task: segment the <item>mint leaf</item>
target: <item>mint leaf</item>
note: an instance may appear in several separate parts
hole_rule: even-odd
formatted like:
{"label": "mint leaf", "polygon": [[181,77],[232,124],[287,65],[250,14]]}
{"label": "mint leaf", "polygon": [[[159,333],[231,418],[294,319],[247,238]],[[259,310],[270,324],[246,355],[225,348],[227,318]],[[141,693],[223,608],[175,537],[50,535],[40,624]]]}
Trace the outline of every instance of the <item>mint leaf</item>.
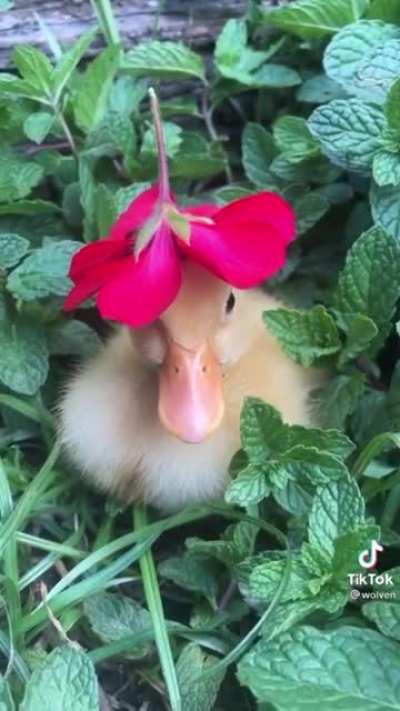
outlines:
{"label": "mint leaf", "polygon": [[[270,601],[275,595],[283,576],[286,565],[286,559],[280,560],[272,560],[257,566],[251,572],[248,581],[248,591],[251,597],[264,601]],[[294,558],[291,564],[291,570],[287,586],[283,592],[281,599],[281,604],[292,600],[305,599],[311,596],[308,586],[310,578],[309,573],[300,559]]]}
{"label": "mint leaf", "polygon": [[[182,128],[177,124],[170,122],[163,122],[163,127],[166,150],[168,157],[172,158],[176,156],[182,144]],[[141,151],[142,154],[149,154],[156,158],[157,154],[157,145],[154,127],[150,126],[143,136],[143,141]]]}
{"label": "mint leaf", "polygon": [[165,560],[158,566],[158,570],[161,576],[173,581],[176,585],[185,589],[201,594],[208,599],[211,605],[215,608],[218,589],[217,570],[213,561],[205,560],[198,558],[187,553],[180,557],[172,557]]}
{"label": "mint leaf", "polygon": [[51,97],[51,76],[53,71],[53,67],[45,54],[34,47],[29,45],[18,45],[14,51],[13,56],[13,60],[23,78],[36,90],[45,97]]}
{"label": "mint leaf", "polygon": [[54,122],[54,115],[46,112],[37,112],[30,115],[24,122],[24,131],[27,137],[32,141],[38,144],[42,143],[48,134]]}
{"label": "mint leaf", "polygon": [[318,144],[310,133],[306,120],[302,118],[294,116],[283,116],[276,121],[273,131],[274,139],[279,148],[287,157],[290,162],[296,163],[319,154],[319,148]]}
{"label": "mint leaf", "polygon": [[292,87],[301,84],[301,77],[297,71],[287,66],[274,63],[269,63],[262,66],[251,75],[239,79],[244,83],[255,88],[277,88]]}
{"label": "mint leaf", "polygon": [[0,155],[0,202],[6,203],[23,198],[28,195],[32,190],[41,180],[44,172],[42,167],[33,161],[26,160],[20,156],[15,155],[4,150]]}
{"label": "mint leaf", "polygon": [[344,92],[340,86],[329,77],[322,73],[305,80],[302,85],[297,91],[296,96],[297,100],[308,103],[321,104],[336,99],[343,98]]}
{"label": "mint leaf", "polygon": [[114,77],[118,68],[120,51],[118,46],[111,46],[102,51],[89,65],[85,72],[80,78],[78,88],[75,92],[73,98],[73,106],[75,119],[79,127],[86,132],[98,124],[101,120],[105,112]]}
{"label": "mint leaf", "polygon": [[88,358],[98,351],[101,345],[101,341],[96,332],[85,323],[77,320],[72,319],[62,323],[51,329],[49,333],[49,350],[51,354],[64,355],[78,355],[82,357]]}
{"label": "mint leaf", "polygon": [[38,326],[28,324],[22,321],[18,321],[11,326],[4,325],[0,330],[0,348],[1,352],[0,367],[0,379],[4,385],[17,392],[28,395],[33,395],[46,380],[48,372],[48,352],[45,338]]}
{"label": "mint leaf", "polygon": [[[325,214],[329,210],[330,205],[327,199],[322,195],[316,191],[306,193],[306,194],[294,201],[297,223],[297,230],[299,235],[303,234],[313,227]],[[294,162],[289,158],[289,162],[292,163]]]}
{"label": "mint leaf", "polygon": [[[176,667],[177,677],[182,699],[182,711],[208,711],[214,707],[220,686],[225,675],[225,668],[211,674],[211,670],[217,660],[213,656],[205,655],[201,648],[194,644],[188,644],[182,651],[179,657]],[[196,682],[196,677],[204,673],[202,680]]]}
{"label": "mint leaf", "polygon": [[[112,593],[101,593],[88,598],[84,604],[84,612],[89,621],[91,628],[100,639],[106,643],[118,641],[127,636],[138,634],[152,629],[151,617],[148,611],[143,608],[134,600],[123,595]],[[148,654],[152,643],[143,643],[139,645],[132,645],[130,652],[136,659]]]}
{"label": "mint leaf", "polygon": [[373,340],[369,349],[375,352],[384,341],[390,329],[396,303],[400,293],[399,271],[400,267],[400,246],[381,227],[377,226],[372,228],[358,239],[349,251],[344,268],[340,275],[337,287],[333,297],[335,308],[344,313],[359,313],[369,318],[377,325],[379,332]]}
{"label": "mint leaf", "polygon": [[215,50],[215,59],[216,65],[219,71],[224,77],[246,84],[252,82],[252,73],[262,65],[268,58],[268,53],[257,51],[247,47],[248,40],[246,23],[241,20],[230,19],[224,26],[217,40]]}
{"label": "mint leaf", "polygon": [[378,186],[393,185],[397,186],[400,182],[400,155],[395,154],[390,151],[382,149],[376,154],[373,161],[373,176],[375,181]]}
{"label": "mint leaf", "polygon": [[274,448],[274,444],[281,431],[284,426],[280,415],[276,409],[269,405],[259,398],[247,397],[241,411],[240,426],[241,440],[243,448],[250,459],[255,462],[263,463],[264,460]]}
{"label": "mint leaf", "polygon": [[263,320],[268,329],[279,341],[286,353],[297,362],[305,366],[309,366],[320,358],[332,355],[340,349],[341,345],[339,334],[334,321],[324,307],[318,305],[306,311],[284,309],[282,308],[263,312]]}
{"label": "mint leaf", "polygon": [[[329,77],[341,85],[345,90],[355,94],[359,97],[368,100],[377,100],[376,87],[363,87],[363,83],[359,81],[360,69],[367,61],[367,57],[370,53],[379,52],[385,45],[393,39],[400,40],[400,28],[377,21],[369,20],[362,20],[341,30],[333,39],[326,49],[324,57],[324,67]],[[378,98],[382,97],[378,86]]]}
{"label": "mint leaf", "polygon": [[29,241],[23,237],[17,234],[5,234],[0,233],[0,269],[7,269],[12,267],[20,261],[26,254],[30,246]]}
{"label": "mint leaf", "polygon": [[322,150],[330,159],[333,163],[349,170],[360,172],[367,172],[371,169],[374,157],[383,144],[381,136],[386,124],[385,116],[379,107],[354,98],[346,100],[337,100],[317,108],[311,115],[308,121],[309,128],[313,136],[319,141]]}
{"label": "mint leaf", "polygon": [[238,525],[229,526],[225,531],[222,538],[218,540],[209,541],[196,538],[192,538],[186,539],[185,544],[189,551],[193,553],[212,557],[229,567],[233,568],[251,554],[253,550],[255,541],[258,531],[258,526],[243,520]]}
{"label": "mint leaf", "polygon": [[381,600],[366,603],[362,607],[362,611],[366,618],[373,622],[383,634],[400,642],[400,604],[397,602],[390,602]]}
{"label": "mint leaf", "polygon": [[202,58],[183,44],[176,42],[154,40],[137,45],[134,49],[127,52],[121,66],[135,76],[144,76],[159,79],[181,79],[193,77],[205,80],[204,67]]}
{"label": "mint leaf", "polygon": [[60,646],[53,650],[42,664],[35,668],[27,684],[23,701],[20,707],[20,711],[37,711],[41,709],[50,708],[54,711],[81,711],[99,711],[99,694],[94,666],[87,655],[73,647],[67,646]]}
{"label": "mint leaf", "polygon": [[97,33],[97,27],[85,33],[79,39],[68,51],[64,52],[53,71],[51,81],[56,102],[61,94],[64,88],[68,83],[72,76],[75,69],[89,47]]}
{"label": "mint leaf", "polygon": [[318,488],[313,503],[308,524],[310,544],[318,550],[328,559],[333,559],[335,541],[338,537],[353,531],[364,523],[365,513],[365,504],[356,482],[348,477],[336,481],[332,481]]}
{"label": "mint leaf", "polygon": [[384,229],[393,237],[400,242],[400,205],[398,199],[398,186],[387,186],[381,187],[372,182],[370,197],[371,210],[374,221]]}
{"label": "mint leaf", "polygon": [[341,366],[349,360],[352,360],[365,351],[370,347],[371,343],[378,336],[378,329],[374,322],[369,318],[360,314],[351,314],[347,313],[338,319],[340,325],[346,333],[346,341],[339,358],[339,365]]}
{"label": "mint leaf", "polygon": [[348,583],[347,576],[360,570],[359,557],[360,553],[370,547],[372,540],[379,540],[380,536],[380,528],[372,525],[364,526],[359,527],[354,531],[342,535],[337,538],[334,543],[334,553],[332,563],[332,569],[337,583],[342,587],[347,587]]}
{"label": "mint leaf", "polygon": [[248,686],[259,700],[271,702],[281,709],[295,709],[299,711],[350,711],[366,711],[388,711],[397,707],[400,702],[400,692],[396,670],[400,662],[400,647],[373,630],[347,626],[325,632],[308,626],[296,627],[292,632],[284,634],[274,641],[260,641],[239,663],[238,674],[240,682]]}
{"label": "mint leaf", "polygon": [[267,482],[266,473],[262,466],[250,464],[229,484],[225,494],[225,500],[229,503],[245,506],[252,504],[256,504],[268,496],[270,492],[270,488]]}
{"label": "mint leaf", "polygon": [[275,153],[272,135],[259,124],[253,123],[247,123],[242,135],[242,161],[245,172],[249,180],[257,186],[263,188],[273,186],[276,182],[274,177],[270,170],[270,165]]}
{"label": "mint leaf", "polygon": [[346,0],[332,0],[328,3],[323,0],[298,0],[295,4],[274,10],[266,11],[263,16],[263,21],[280,29],[294,34],[305,39],[319,38],[336,32],[343,26],[356,21],[361,17],[367,5],[366,0],[354,0],[350,3]]}
{"label": "mint leaf", "polygon": [[52,294],[63,296],[67,294],[71,286],[68,274],[71,259],[74,253],[81,247],[80,243],[66,240],[53,243],[37,249],[22,262],[9,276],[7,282],[7,288],[16,298],[28,301],[38,298],[43,298]]}
{"label": "mint leaf", "polygon": [[400,79],[397,79],[391,86],[384,107],[385,115],[390,129],[394,131],[400,131]]}

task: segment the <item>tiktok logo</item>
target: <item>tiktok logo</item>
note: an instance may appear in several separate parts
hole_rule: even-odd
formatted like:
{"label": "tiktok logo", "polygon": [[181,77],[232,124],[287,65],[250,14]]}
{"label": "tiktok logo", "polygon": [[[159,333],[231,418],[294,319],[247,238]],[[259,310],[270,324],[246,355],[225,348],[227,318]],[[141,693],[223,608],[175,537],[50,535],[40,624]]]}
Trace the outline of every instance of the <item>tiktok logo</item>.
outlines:
{"label": "tiktok logo", "polygon": [[384,547],[375,540],[371,540],[371,548],[365,550],[360,553],[358,560],[361,567],[365,569],[370,569],[375,567],[377,563],[378,557],[378,553],[383,551]]}

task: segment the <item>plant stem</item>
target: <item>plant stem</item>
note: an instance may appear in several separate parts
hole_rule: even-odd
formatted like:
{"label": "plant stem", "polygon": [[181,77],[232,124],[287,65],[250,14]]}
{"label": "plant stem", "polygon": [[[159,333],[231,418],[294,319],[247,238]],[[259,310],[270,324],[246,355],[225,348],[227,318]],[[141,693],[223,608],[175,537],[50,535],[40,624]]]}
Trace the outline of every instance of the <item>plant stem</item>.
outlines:
{"label": "plant stem", "polygon": [[121,43],[118,27],[114,15],[112,7],[111,0],[91,0],[92,6],[98,18],[101,28],[106,40],[109,45],[116,45]]}
{"label": "plant stem", "polygon": [[157,145],[158,152],[159,172],[159,181],[160,199],[162,203],[166,202],[170,200],[170,188],[168,168],[168,162],[166,153],[165,140],[161,117],[159,102],[156,94],[153,88],[149,88],[149,92],[151,110],[153,119]]}
{"label": "plant stem", "polygon": [[[141,571],[143,585],[148,608],[151,615],[155,638],[161,665],[169,696],[172,711],[182,711],[181,698],[169,639],[168,632],[161,599],[157,576],[151,549],[148,549],[140,559],[139,563]],[[145,508],[138,505],[134,506],[134,526],[136,531],[147,525],[147,517]]]}
{"label": "plant stem", "polygon": [[56,115],[62,127],[67,140],[73,154],[78,158],[78,153],[74,138],[66,121],[65,118],[60,110],[56,110]]}

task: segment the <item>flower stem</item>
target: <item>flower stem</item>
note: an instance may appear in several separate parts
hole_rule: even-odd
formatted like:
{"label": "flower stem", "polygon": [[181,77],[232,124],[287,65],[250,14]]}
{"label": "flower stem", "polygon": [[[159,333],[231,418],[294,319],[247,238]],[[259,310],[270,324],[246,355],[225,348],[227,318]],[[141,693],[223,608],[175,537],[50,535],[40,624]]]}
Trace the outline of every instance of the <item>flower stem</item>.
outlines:
{"label": "flower stem", "polygon": [[[152,620],[155,638],[161,665],[169,696],[171,711],[182,711],[181,698],[172,654],[169,639],[155,567],[151,549],[144,553],[139,562],[141,571],[143,586],[148,607]],[[138,531],[147,525],[146,509],[137,504],[134,508],[134,522],[135,530]]]}
{"label": "flower stem", "polygon": [[170,188],[168,168],[168,163],[165,144],[165,140],[161,117],[160,107],[158,98],[153,88],[149,88],[149,92],[151,110],[154,123],[155,132],[158,152],[159,172],[159,183],[160,199],[162,203],[170,200]]}

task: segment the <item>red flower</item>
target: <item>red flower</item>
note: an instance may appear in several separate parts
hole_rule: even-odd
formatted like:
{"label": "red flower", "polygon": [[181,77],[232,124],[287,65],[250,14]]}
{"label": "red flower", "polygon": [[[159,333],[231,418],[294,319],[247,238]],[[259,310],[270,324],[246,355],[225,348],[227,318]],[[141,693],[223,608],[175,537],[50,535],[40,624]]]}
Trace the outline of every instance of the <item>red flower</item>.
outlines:
{"label": "red flower", "polygon": [[181,261],[186,258],[198,262],[221,279],[238,288],[248,288],[259,284],[276,273],[285,263],[287,248],[295,234],[295,220],[293,210],[285,200],[276,194],[264,192],[235,201],[221,208],[208,204],[179,210],[171,197],[161,200],[158,183],[141,194],[118,219],[107,238],[83,247],[73,258],[69,275],[75,285],[65,301],[65,310],[72,310],[87,298],[97,294],[97,305],[102,317],[121,322],[133,327],[140,327],[150,324],[172,303],[181,286]]}

